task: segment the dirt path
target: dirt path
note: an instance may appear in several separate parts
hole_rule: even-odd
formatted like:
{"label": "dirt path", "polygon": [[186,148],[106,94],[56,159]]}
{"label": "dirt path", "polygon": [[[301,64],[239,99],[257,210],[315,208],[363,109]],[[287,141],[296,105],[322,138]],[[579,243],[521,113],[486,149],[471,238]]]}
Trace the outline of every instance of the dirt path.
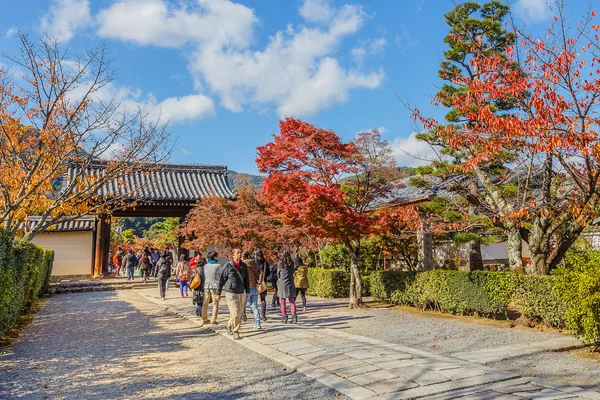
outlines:
{"label": "dirt path", "polygon": [[51,298],[17,342],[9,348],[3,348],[0,357],[0,399],[136,399],[140,398],[161,399],[240,399],[323,399],[338,398],[335,391],[299,373],[286,371],[282,366],[267,360],[251,351],[207,330],[202,329],[146,300],[133,291],[120,291],[59,295]]}

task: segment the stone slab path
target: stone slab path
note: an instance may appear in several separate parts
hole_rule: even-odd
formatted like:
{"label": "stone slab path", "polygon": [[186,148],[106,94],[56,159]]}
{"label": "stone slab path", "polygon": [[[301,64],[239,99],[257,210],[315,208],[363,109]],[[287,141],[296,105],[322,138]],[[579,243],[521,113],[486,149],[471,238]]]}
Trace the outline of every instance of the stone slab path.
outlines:
{"label": "stone slab path", "polygon": [[563,337],[543,341],[535,343],[530,343],[502,346],[490,349],[456,353],[453,356],[460,359],[480,363],[489,363],[503,360],[514,357],[550,351],[561,351],[581,347],[582,342],[574,337]]}
{"label": "stone slab path", "polygon": [[[436,399],[589,399],[600,400],[600,393],[580,388],[546,381],[535,378],[523,378],[514,373],[492,369],[479,362],[467,361],[453,357],[447,357],[363,336],[350,334],[341,330],[321,326],[317,323],[289,325],[271,322],[268,330],[242,331],[242,338],[238,343],[267,358],[282,364],[322,383],[353,399],[415,399],[419,398]],[[189,306],[189,299],[177,299],[167,304],[148,291],[139,292],[149,300],[166,306],[197,324],[203,324],[194,314],[194,307]],[[222,326],[209,326],[215,331],[231,339]]]}

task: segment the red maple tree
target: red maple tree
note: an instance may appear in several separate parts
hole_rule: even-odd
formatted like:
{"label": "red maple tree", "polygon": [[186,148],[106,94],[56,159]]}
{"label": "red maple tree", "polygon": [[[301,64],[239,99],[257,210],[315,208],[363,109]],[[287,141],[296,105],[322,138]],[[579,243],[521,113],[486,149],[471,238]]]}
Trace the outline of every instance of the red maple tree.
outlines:
{"label": "red maple tree", "polygon": [[377,131],[361,133],[356,140],[344,143],[335,132],[317,127],[297,119],[288,118],[280,122],[280,133],[269,143],[258,148],[257,164],[260,172],[267,174],[262,191],[272,210],[282,216],[284,223],[303,230],[315,237],[335,240],[345,245],[352,256],[350,294],[350,308],[362,306],[362,281],[359,267],[360,239],[376,233],[382,227],[380,214],[373,212],[381,201],[386,199],[393,188],[392,182],[398,173],[390,150]]}
{"label": "red maple tree", "polygon": [[226,251],[235,248],[240,248],[247,250],[262,249],[266,256],[272,260],[278,251],[284,246],[297,247],[303,243],[305,236],[301,230],[283,224],[280,218],[269,211],[266,204],[261,195],[254,186],[247,184],[240,188],[234,201],[215,196],[204,199],[190,212],[178,231],[187,238],[183,246],[190,249],[204,251],[210,246],[214,246],[220,251]]}

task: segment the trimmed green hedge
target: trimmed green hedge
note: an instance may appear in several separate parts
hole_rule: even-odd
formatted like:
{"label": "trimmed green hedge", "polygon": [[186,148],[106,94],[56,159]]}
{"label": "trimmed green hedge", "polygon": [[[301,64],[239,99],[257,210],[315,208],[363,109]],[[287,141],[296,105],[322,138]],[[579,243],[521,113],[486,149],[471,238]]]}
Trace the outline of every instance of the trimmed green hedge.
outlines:
{"label": "trimmed green hedge", "polygon": [[459,271],[439,270],[433,270],[412,275],[408,278],[402,274],[405,287],[396,290],[391,294],[390,299],[394,303],[414,306],[425,309],[432,309],[456,314],[479,315],[496,318],[506,316],[509,301],[516,288],[516,275],[509,273],[495,273],[475,272],[467,273]]}
{"label": "trimmed green hedge", "polygon": [[310,295],[327,298],[334,298],[347,297],[349,293],[350,281],[350,275],[346,271],[335,269],[309,268],[308,272],[309,288],[306,292]]}
{"label": "trimmed green hedge", "polygon": [[[335,269],[313,268],[309,268],[308,272],[309,288],[307,294],[325,298],[344,298],[349,296],[350,280],[350,274],[343,270]],[[368,296],[370,292],[371,281],[369,275],[362,276],[363,286],[363,296]]]}
{"label": "trimmed green hedge", "polygon": [[370,294],[376,301],[389,300],[391,299],[392,293],[398,290],[405,290],[406,287],[413,282],[416,276],[416,272],[409,272],[390,270],[385,270],[383,271],[376,271],[371,273],[370,278]]}
{"label": "trimmed green hedge", "polygon": [[24,243],[14,239],[8,232],[0,229],[0,336],[16,321],[19,314],[29,312],[36,299],[47,292],[54,255],[53,251],[43,249],[30,243]]}
{"label": "trimmed green hedge", "polygon": [[570,256],[567,260],[567,266],[552,276],[528,276],[505,272],[487,272],[479,271],[471,272],[436,270],[419,272],[387,271],[377,271],[371,274],[371,293],[376,300],[384,300],[396,304],[407,305],[457,314],[478,315],[497,318],[506,316],[509,304],[514,304],[523,315],[535,321],[557,328],[565,328],[589,342],[600,343],[600,252],[593,256]]}

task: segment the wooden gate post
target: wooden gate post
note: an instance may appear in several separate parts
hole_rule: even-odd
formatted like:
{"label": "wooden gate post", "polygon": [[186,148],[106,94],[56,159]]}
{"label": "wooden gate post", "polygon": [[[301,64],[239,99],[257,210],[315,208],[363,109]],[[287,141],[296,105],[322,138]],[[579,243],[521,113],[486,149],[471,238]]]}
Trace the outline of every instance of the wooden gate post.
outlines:
{"label": "wooden gate post", "polygon": [[96,223],[96,236],[94,262],[94,277],[103,277],[108,271],[108,262],[110,246],[110,227],[109,216],[105,214],[101,214],[97,216]]}

